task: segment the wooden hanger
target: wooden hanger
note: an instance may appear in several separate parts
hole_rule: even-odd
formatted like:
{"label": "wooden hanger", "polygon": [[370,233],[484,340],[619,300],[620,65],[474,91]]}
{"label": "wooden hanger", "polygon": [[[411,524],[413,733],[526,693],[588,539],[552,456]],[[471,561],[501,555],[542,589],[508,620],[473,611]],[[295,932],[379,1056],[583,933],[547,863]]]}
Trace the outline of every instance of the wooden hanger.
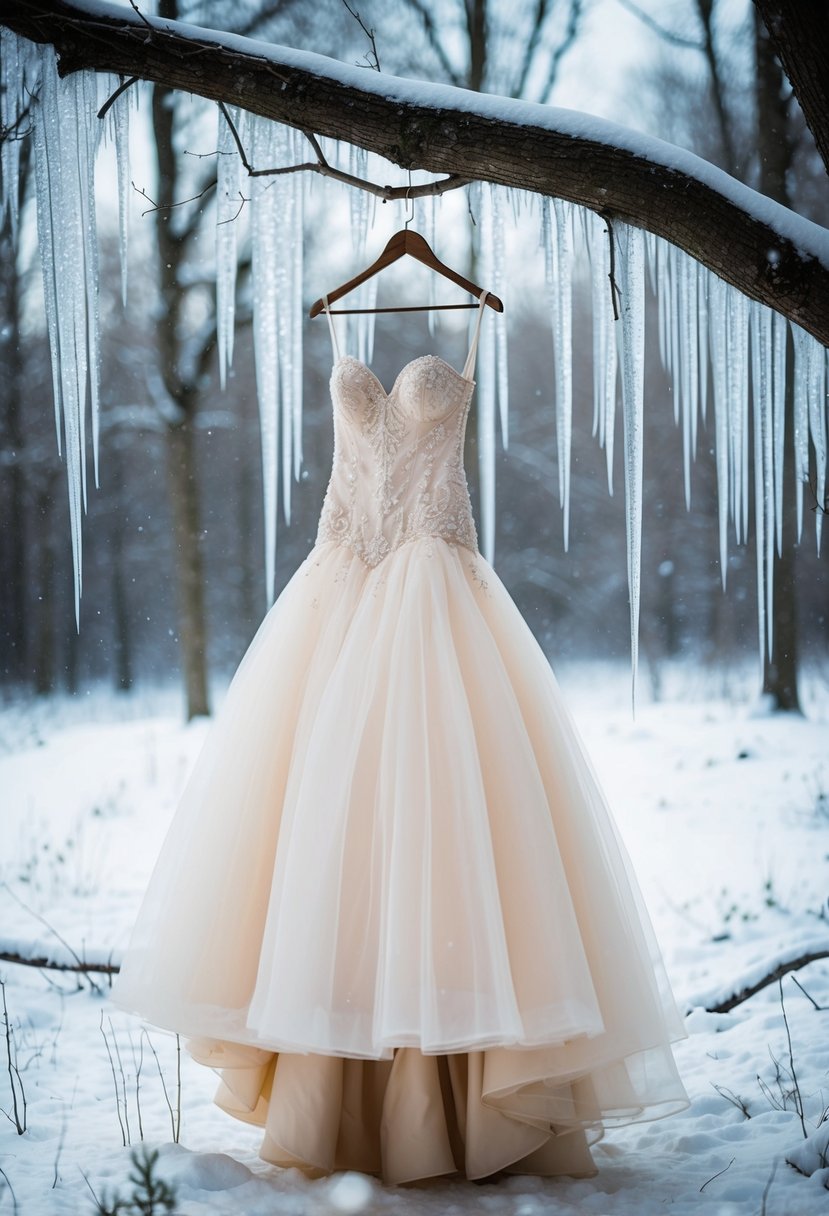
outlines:
{"label": "wooden hanger", "polygon": [[[483,289],[450,268],[439,260],[423,237],[413,230],[404,228],[393,235],[376,261],[354,278],[329,293],[327,297],[329,305],[348,293],[405,255],[409,255],[458,285],[476,297],[473,303],[356,309],[327,310],[338,315],[350,313],[376,313],[478,308]],[[504,312],[502,300],[488,292],[483,302],[498,312]],[[312,319],[325,309],[324,300],[318,299],[309,310]]]}

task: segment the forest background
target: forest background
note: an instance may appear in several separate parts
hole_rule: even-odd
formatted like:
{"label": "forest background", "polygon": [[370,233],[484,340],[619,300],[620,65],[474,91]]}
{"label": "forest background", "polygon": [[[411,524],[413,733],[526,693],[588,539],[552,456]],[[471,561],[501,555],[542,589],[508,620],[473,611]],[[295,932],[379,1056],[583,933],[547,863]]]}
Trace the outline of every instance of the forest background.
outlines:
{"label": "forest background", "polygon": [[[185,705],[189,715],[210,709],[212,687],[225,685],[266,611],[260,444],[250,321],[249,255],[242,251],[235,358],[227,388],[218,386],[214,299],[215,195],[215,107],[159,86],[138,85],[139,111],[134,117],[128,305],[122,307],[113,162],[99,174],[102,344],[101,489],[91,489],[85,526],[81,630],[75,629],[65,474],[55,446],[50,369],[34,223],[33,171],[24,172],[22,239],[13,251],[8,223],[0,235],[0,677],[7,692],[76,692],[104,679],[122,691],[187,675]],[[384,71],[595,112],[684,146],[818,223],[829,224],[825,170],[755,9],[747,0],[708,0],[647,6],[627,0],[552,0],[516,6],[489,0],[429,6],[426,0],[360,6],[358,19],[341,0],[226,3],[197,0],[158,0],[158,15],[245,33],[371,66],[376,54]],[[511,430],[508,450],[498,449],[495,566],[551,660],[627,658],[629,641],[621,442],[616,447],[613,498],[607,493],[603,454],[591,434],[593,375],[588,266],[574,282],[574,428],[570,544],[565,553],[558,499],[552,338],[535,228],[519,211],[507,219],[511,274],[507,289]],[[757,656],[754,542],[730,548],[727,595],[720,584],[712,419],[699,435],[690,512],[684,508],[681,443],[674,420],[671,382],[660,363],[654,315],[649,317],[645,373],[645,468],[641,651],[647,686],[659,698],[667,662],[686,660],[715,674],[721,690]],[[289,527],[280,513],[275,590],[279,591],[312,546],[331,463],[330,340],[324,321],[307,322],[304,338],[304,460]],[[351,245],[349,188],[318,182],[307,191],[305,241],[307,303],[356,271]],[[826,670],[828,558],[817,554],[810,515],[779,607],[792,611],[797,663]],[[400,314],[378,322],[376,371],[388,385],[403,362],[429,348],[460,361],[464,338],[456,322],[429,336],[423,315]],[[462,200],[446,198],[438,204],[436,252],[462,270],[474,271],[474,226]],[[176,366],[192,455],[182,478],[181,430],[159,389]],[[406,218],[406,207],[378,204],[368,255]],[[476,518],[480,517],[473,409],[465,459]],[[407,289],[422,294],[422,280],[398,278],[380,289],[395,304]],[[171,202],[195,198],[173,215],[155,210],[146,198]],[[181,544],[182,517],[189,517],[195,546]],[[185,583],[201,602],[194,629]],[[385,180],[404,185],[404,171],[390,165]]]}

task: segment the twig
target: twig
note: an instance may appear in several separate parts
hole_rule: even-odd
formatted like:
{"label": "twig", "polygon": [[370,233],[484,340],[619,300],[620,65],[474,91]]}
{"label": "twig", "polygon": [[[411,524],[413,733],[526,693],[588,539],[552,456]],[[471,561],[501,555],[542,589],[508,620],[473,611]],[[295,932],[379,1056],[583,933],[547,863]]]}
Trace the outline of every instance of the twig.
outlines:
{"label": "twig", "polygon": [[808,1137],[804,1118],[802,1097],[795,1071],[791,1035],[785,1007],[781,977],[778,981],[782,1014],[786,1031],[790,1060],[790,1071],[794,1087],[795,1103],[797,1112],[799,1116],[804,1140]]}
{"label": "twig", "polygon": [[807,991],[794,975],[791,976],[792,981],[801,991],[812,1004],[816,1011],[821,1011],[825,1008],[819,1004]]}
{"label": "twig", "polygon": [[318,156],[318,162],[306,162],[294,165],[260,169],[254,168],[247,156],[237,129],[224,102],[218,101],[218,106],[228,124],[243,166],[250,177],[277,176],[297,172],[314,172],[367,192],[386,201],[408,198],[439,196],[448,191],[468,185],[469,179],[454,175],[417,186],[383,186],[338,169],[328,163],[314,134],[306,130],[302,131]]}
{"label": "twig", "polygon": [[30,109],[30,105],[26,105],[19,111],[14,120],[8,127],[0,127],[0,144],[13,137],[18,140],[22,140],[28,136],[29,131],[25,131],[17,135],[17,130],[24,118],[28,117]]}
{"label": "twig", "polygon": [[663,26],[653,17],[632,0],[617,0],[620,4],[640,20],[646,26],[666,41],[684,49],[691,49],[702,52],[705,48],[704,44],[675,33]]}
{"label": "twig", "polygon": [[817,480],[812,481],[809,477],[808,482],[814,501],[814,505],[810,508],[812,512],[819,513],[824,515],[829,514],[829,494],[825,494],[823,503],[821,504],[818,499],[817,488]]}
{"label": "twig", "polygon": [[89,1180],[87,1175],[79,1165],[79,1169],[93,1197],[99,1213],[103,1211],[103,1207]]}
{"label": "twig", "polygon": [[[24,1134],[27,1129],[27,1106],[25,1092],[17,1063],[17,1052],[15,1043],[14,1060],[12,1058],[12,1042],[11,1027],[7,1007],[4,981],[0,981],[0,988],[2,995],[8,1068],[12,1097],[13,1119],[9,1119],[14,1122],[18,1135]],[[18,1103],[18,1089],[23,1109],[22,1120],[21,1118]]]}
{"label": "twig", "polygon": [[224,220],[217,221],[217,227],[229,223],[234,222],[240,215],[246,203],[250,200],[239,191],[240,204],[236,213]]}
{"label": "twig", "polygon": [[177,1091],[176,1124],[174,1134],[174,1142],[178,1143],[180,1138],[181,1124],[182,1095],[181,1074],[181,1039],[178,1033],[176,1035],[176,1049],[177,1053],[176,1076]]}
{"label": "twig", "polygon": [[121,1085],[124,1098],[124,1119],[126,1127],[128,1141],[131,1145],[131,1132],[129,1122],[126,1079],[120,1051],[120,1047],[117,1036],[112,1025],[112,1020],[110,1016],[109,1020],[110,1030],[112,1034],[115,1047],[115,1051],[121,1078]]}
{"label": "twig", "polygon": [[129,0],[130,5],[151,32],[153,31],[153,27],[145,15],[141,12],[137,6],[136,0]]}
{"label": "twig", "polygon": [[7,1185],[12,1198],[13,1210],[13,1216],[17,1216],[18,1210],[19,1212],[18,1202],[10,1181],[5,1171],[0,1166],[0,1173],[5,1181],[6,1185]]}
{"label": "twig", "polygon": [[614,316],[614,320],[619,320],[619,313],[617,301],[621,299],[621,294],[615,276],[615,244],[612,220],[608,214],[602,212],[601,215],[607,225],[606,229],[609,239],[609,260],[610,264],[608,277],[610,282],[612,303]]}
{"label": "twig", "polygon": [[732,1157],[727,1166],[707,1180],[699,1189],[700,1194],[709,1183],[717,1178],[726,1172],[734,1162],[736,1158]]}
{"label": "twig", "polygon": [[351,7],[347,0],[343,0],[343,4],[351,15],[358,23],[370,42],[371,46],[371,51],[364,56],[367,66],[379,72],[381,71],[379,59],[376,46],[375,31],[373,28],[369,29],[365,24],[357,11]]}
{"label": "twig", "polygon": [[100,1028],[105,1044],[110,1064],[115,1089],[116,1101],[116,1111],[121,1131],[123,1145],[126,1146],[127,1140],[124,1124],[121,1115],[121,1103],[115,1066],[106,1033],[103,1027],[103,1011],[101,1015]]}
{"label": "twig", "polygon": [[141,213],[142,217],[148,214],[159,211],[169,211],[174,208],[186,205],[201,198],[210,190],[216,187],[218,181],[214,180],[206,185],[202,190],[192,197],[168,204],[164,205],[158,204],[150,197],[144,189],[137,187],[134,181],[131,182],[133,189],[153,205]]}
{"label": "twig", "polygon": [[763,1191],[761,1206],[760,1216],[765,1216],[766,1210],[767,1197],[777,1168],[778,1160],[775,1160],[770,1174]]}
{"label": "twig", "polygon": [[728,1012],[774,982],[780,979],[788,972],[798,970],[814,961],[829,958],[829,950],[809,952],[792,960],[782,963],[761,979],[715,1005],[705,1007],[707,1012],[722,1013]]}
{"label": "twig", "polygon": [[[85,964],[69,944],[47,920],[40,914],[36,912],[17,896],[7,882],[1,884],[22,908],[42,923],[66,948],[79,965],[71,970],[87,972],[87,968]],[[93,990],[102,994],[102,990],[87,974],[87,978]]]}
{"label": "twig", "polygon": [[69,963],[58,962],[41,956],[30,958],[15,952],[2,951],[0,955],[0,961],[35,967],[39,969],[47,969],[68,972],[81,972],[85,974],[91,972],[110,974],[116,974],[121,970],[118,964],[85,962]]}
{"label": "twig", "polygon": [[122,82],[101,107],[97,113],[98,119],[103,119],[113,105],[122,94],[140,79],[138,76],[132,76]]}
{"label": "twig", "polygon": [[746,1101],[734,1093],[726,1087],[712,1083],[713,1087],[720,1095],[737,1107],[743,1114],[746,1119],[750,1119],[752,1117],[748,1109]]}
{"label": "twig", "polygon": [[[178,1126],[173,1110],[172,1104],[169,1097],[163,1071],[161,1067],[158,1055],[151,1039],[147,1035],[147,1040],[154,1056],[161,1081],[165,1099],[170,1113],[174,1142],[178,1142],[178,1138],[180,1130],[180,1071],[177,1072],[177,1077],[179,1093],[178,1114]],[[179,1034],[176,1034],[177,1048],[180,1052]]]}
{"label": "twig", "polygon": [[65,1138],[67,1123],[67,1114],[66,1103],[63,1101],[62,1119],[61,1128],[55,1157],[52,1190],[57,1187],[59,1179],[59,1160],[63,1149]]}
{"label": "twig", "polygon": [[143,1121],[140,1102],[140,1078],[143,1061],[143,1036],[145,1032],[142,1027],[142,1033],[139,1039],[139,1045],[140,1049],[138,1061],[136,1065],[135,1052],[135,1047],[133,1043],[131,1033],[129,1037],[135,1071],[135,1095],[139,1132],[139,1138],[143,1141],[144,1137],[143,1128]]}

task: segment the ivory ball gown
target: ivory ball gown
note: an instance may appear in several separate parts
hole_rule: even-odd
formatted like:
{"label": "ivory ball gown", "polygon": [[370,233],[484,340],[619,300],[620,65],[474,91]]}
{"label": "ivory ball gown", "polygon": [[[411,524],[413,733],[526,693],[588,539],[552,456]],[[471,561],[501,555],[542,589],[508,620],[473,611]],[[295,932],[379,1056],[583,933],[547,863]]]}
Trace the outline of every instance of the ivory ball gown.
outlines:
{"label": "ivory ball gown", "polygon": [[230,1115],[264,1128],[260,1157],[313,1175],[356,1169],[395,1184],[449,1173],[479,1179],[500,1171],[581,1177],[597,1173],[589,1148],[607,1127],[670,1115],[689,1105],[670,1045],[686,1034],[630,862],[544,654],[495,571],[478,551],[462,452],[483,301],[464,372],[429,354],[407,363],[388,393],[365,364],[347,355],[336,359],[331,379],[335,436],[333,465],[314,546],[268,612],[235,675],[164,841],[112,990],[112,1004],[185,1037],[186,1050],[221,1078],[213,1100]]}

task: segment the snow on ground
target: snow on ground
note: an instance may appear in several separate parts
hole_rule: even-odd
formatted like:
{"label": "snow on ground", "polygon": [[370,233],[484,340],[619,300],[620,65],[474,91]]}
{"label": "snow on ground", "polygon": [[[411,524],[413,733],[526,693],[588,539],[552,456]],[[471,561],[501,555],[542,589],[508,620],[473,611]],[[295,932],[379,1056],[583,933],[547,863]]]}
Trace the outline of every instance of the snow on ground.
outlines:
{"label": "snow on ground", "polygon": [[[571,667],[559,673],[637,870],[689,1034],[674,1050],[693,1105],[679,1116],[611,1131],[592,1151],[600,1173],[590,1180],[508,1177],[486,1184],[436,1180],[413,1187],[387,1187],[355,1173],[310,1182],[296,1170],[281,1171],[256,1157],[261,1131],[232,1119],[212,1104],[216,1076],[181,1052],[181,1133],[175,1144],[176,1038],[164,1031],[141,1032],[139,1022],[108,1004],[105,978],[73,980],[72,975],[1,962],[0,972],[26,1108],[27,1131],[17,1135],[6,1058],[0,1088],[0,1211],[30,1216],[95,1212],[91,1189],[101,1198],[130,1194],[131,1152],[142,1143],[159,1151],[157,1172],[178,1190],[178,1216],[213,1214],[418,1213],[472,1212],[516,1216],[642,1216],[707,1212],[720,1216],[808,1216],[829,1210],[828,1121],[817,1127],[829,1102],[829,960],[814,962],[778,985],[769,986],[725,1015],[704,1008],[798,954],[829,949],[829,689],[824,675],[808,682],[806,719],[759,715],[749,693],[753,672],[740,686],[714,689],[712,678],[686,668],[669,673],[663,702],[649,704],[644,693],[632,719],[626,671],[607,667]],[[0,706],[0,950],[117,961],[178,795],[206,731],[203,723],[183,725],[176,691],[119,697],[102,692]],[[792,1058],[804,1110],[802,1127],[790,1075]],[[809,1178],[785,1162],[787,1154],[813,1172]],[[115,1094],[122,1068],[127,1090]]]}

